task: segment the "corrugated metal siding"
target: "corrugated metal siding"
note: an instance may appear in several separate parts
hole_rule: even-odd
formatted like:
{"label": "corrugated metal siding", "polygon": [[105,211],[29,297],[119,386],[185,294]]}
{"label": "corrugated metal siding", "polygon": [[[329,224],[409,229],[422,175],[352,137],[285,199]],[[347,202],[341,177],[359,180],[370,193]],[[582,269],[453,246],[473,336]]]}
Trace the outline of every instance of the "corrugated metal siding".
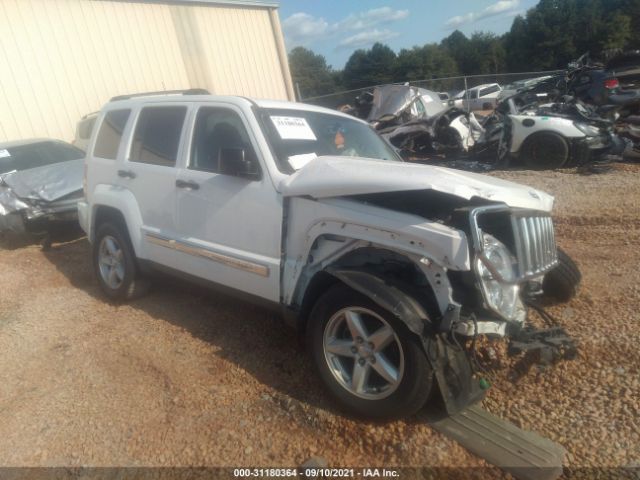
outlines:
{"label": "corrugated metal siding", "polygon": [[290,80],[280,64],[279,51],[268,9],[195,4],[143,3],[102,0],[0,0],[0,7],[0,129],[0,141],[42,136],[72,140],[76,124],[83,115],[100,109],[110,97],[124,93],[204,87],[217,94],[235,94],[266,98],[291,99]]}

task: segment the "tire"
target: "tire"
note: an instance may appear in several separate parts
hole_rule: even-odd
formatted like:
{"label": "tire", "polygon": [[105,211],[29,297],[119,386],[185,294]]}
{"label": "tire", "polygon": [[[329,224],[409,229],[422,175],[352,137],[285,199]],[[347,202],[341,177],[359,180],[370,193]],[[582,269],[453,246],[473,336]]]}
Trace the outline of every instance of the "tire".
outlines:
{"label": "tire", "polygon": [[636,161],[640,160],[640,147],[632,146],[628,146],[623,153],[623,159],[632,160]]}
{"label": "tire", "polygon": [[[330,392],[345,410],[359,417],[387,420],[409,416],[417,412],[428,400],[434,381],[434,375],[418,336],[410,332],[401,321],[363,295],[342,284],[336,284],[320,297],[312,309],[307,330],[308,347],[319,375]],[[367,371],[358,390],[352,382],[357,364],[360,373]],[[363,334],[361,343],[352,335],[353,330]],[[387,372],[387,379],[380,375],[379,371]],[[383,331],[388,333],[381,342]]]}
{"label": "tire", "polygon": [[543,280],[542,288],[544,298],[561,302],[566,302],[572,299],[577,293],[582,276],[578,267],[568,254],[558,247],[558,265],[546,274]]}
{"label": "tire", "polygon": [[522,147],[520,157],[525,165],[532,170],[556,169],[561,168],[567,163],[569,156],[569,146],[567,142],[561,135],[551,132],[543,132],[532,136],[527,139]]}
{"label": "tire", "polygon": [[109,223],[103,223],[98,227],[92,249],[92,262],[99,285],[106,296],[115,301],[124,301],[133,299],[141,296],[148,291],[149,284],[147,280],[141,277],[136,262],[136,257],[127,233],[120,225]]}

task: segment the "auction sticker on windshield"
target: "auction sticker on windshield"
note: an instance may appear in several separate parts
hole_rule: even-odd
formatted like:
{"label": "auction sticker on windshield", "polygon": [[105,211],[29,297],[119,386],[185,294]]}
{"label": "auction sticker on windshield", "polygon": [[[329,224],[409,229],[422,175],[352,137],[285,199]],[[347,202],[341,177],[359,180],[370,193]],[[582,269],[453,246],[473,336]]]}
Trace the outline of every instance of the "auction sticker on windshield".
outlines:
{"label": "auction sticker on windshield", "polygon": [[270,117],[280,136],[284,140],[292,139],[293,140],[317,140],[317,139],[307,122],[305,118],[298,117],[278,116],[272,116]]}

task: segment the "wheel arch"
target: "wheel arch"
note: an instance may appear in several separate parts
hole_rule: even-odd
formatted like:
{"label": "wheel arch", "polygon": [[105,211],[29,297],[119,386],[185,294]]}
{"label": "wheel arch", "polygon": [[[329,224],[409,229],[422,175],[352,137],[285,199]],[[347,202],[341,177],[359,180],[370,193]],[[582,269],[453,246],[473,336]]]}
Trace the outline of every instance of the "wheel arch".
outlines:
{"label": "wheel arch", "polygon": [[96,205],[93,217],[94,219],[94,224],[92,229],[94,232],[98,230],[101,224],[108,222],[113,223],[124,228],[128,231],[126,220],[121,211],[113,207],[105,205]]}
{"label": "wheel arch", "polygon": [[143,249],[141,232],[142,220],[141,214],[137,203],[132,193],[127,190],[115,190],[110,186],[98,186],[92,200],[90,227],[88,234],[89,239],[92,243],[95,239],[96,230],[101,222],[109,220],[119,223],[125,230],[137,257],[143,258]]}
{"label": "wheel arch", "polygon": [[[442,285],[434,285],[425,273],[409,256],[377,246],[370,246],[356,249],[346,254],[321,270],[312,275],[308,281],[303,281],[298,287],[295,298],[299,306],[296,323],[298,330],[304,331],[312,308],[324,292],[337,283],[342,283],[364,295],[383,308],[387,310],[407,325],[410,331],[419,335],[423,332],[425,321],[432,322],[442,314],[441,305],[450,301],[448,285],[445,285],[447,299],[437,298],[436,287],[440,287],[440,295],[443,295]],[[412,275],[416,277],[416,283],[398,278],[399,274]],[[437,277],[442,281],[449,283],[445,275]],[[389,259],[393,260],[393,273],[389,268]]]}
{"label": "wheel arch", "polygon": [[551,125],[547,125],[542,129],[534,131],[527,135],[527,128],[512,121],[513,125],[518,127],[513,129],[512,134],[511,153],[519,156],[526,144],[541,135],[548,134],[554,134],[562,137],[567,144],[577,139],[585,137],[584,133],[572,125],[563,126],[562,128]]}

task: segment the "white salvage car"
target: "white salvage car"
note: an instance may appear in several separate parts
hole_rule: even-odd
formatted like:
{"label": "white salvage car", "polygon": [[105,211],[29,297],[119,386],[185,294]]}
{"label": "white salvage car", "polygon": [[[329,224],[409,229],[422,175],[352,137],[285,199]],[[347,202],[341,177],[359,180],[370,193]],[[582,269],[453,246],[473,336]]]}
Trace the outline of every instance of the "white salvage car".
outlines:
{"label": "white salvage car", "polygon": [[147,275],[155,269],[168,270],[282,309],[284,317],[305,333],[320,377],[339,402],[354,414],[379,418],[406,417],[421,408],[436,387],[440,392],[450,413],[480,399],[486,386],[475,374],[466,340],[478,335],[515,337],[521,349],[535,334],[537,347],[545,343],[547,332],[531,332],[526,325],[525,295],[535,291],[545,273],[558,263],[551,214],[553,198],[539,190],[488,177],[441,168],[403,163],[391,147],[364,122],[338,112],[303,104],[207,95],[187,90],[181,94],[119,97],[108,103],[98,116],[86,158],[85,199],[79,203],[80,222],[92,244],[93,262],[102,291],[112,299],[127,300],[145,291]]}

